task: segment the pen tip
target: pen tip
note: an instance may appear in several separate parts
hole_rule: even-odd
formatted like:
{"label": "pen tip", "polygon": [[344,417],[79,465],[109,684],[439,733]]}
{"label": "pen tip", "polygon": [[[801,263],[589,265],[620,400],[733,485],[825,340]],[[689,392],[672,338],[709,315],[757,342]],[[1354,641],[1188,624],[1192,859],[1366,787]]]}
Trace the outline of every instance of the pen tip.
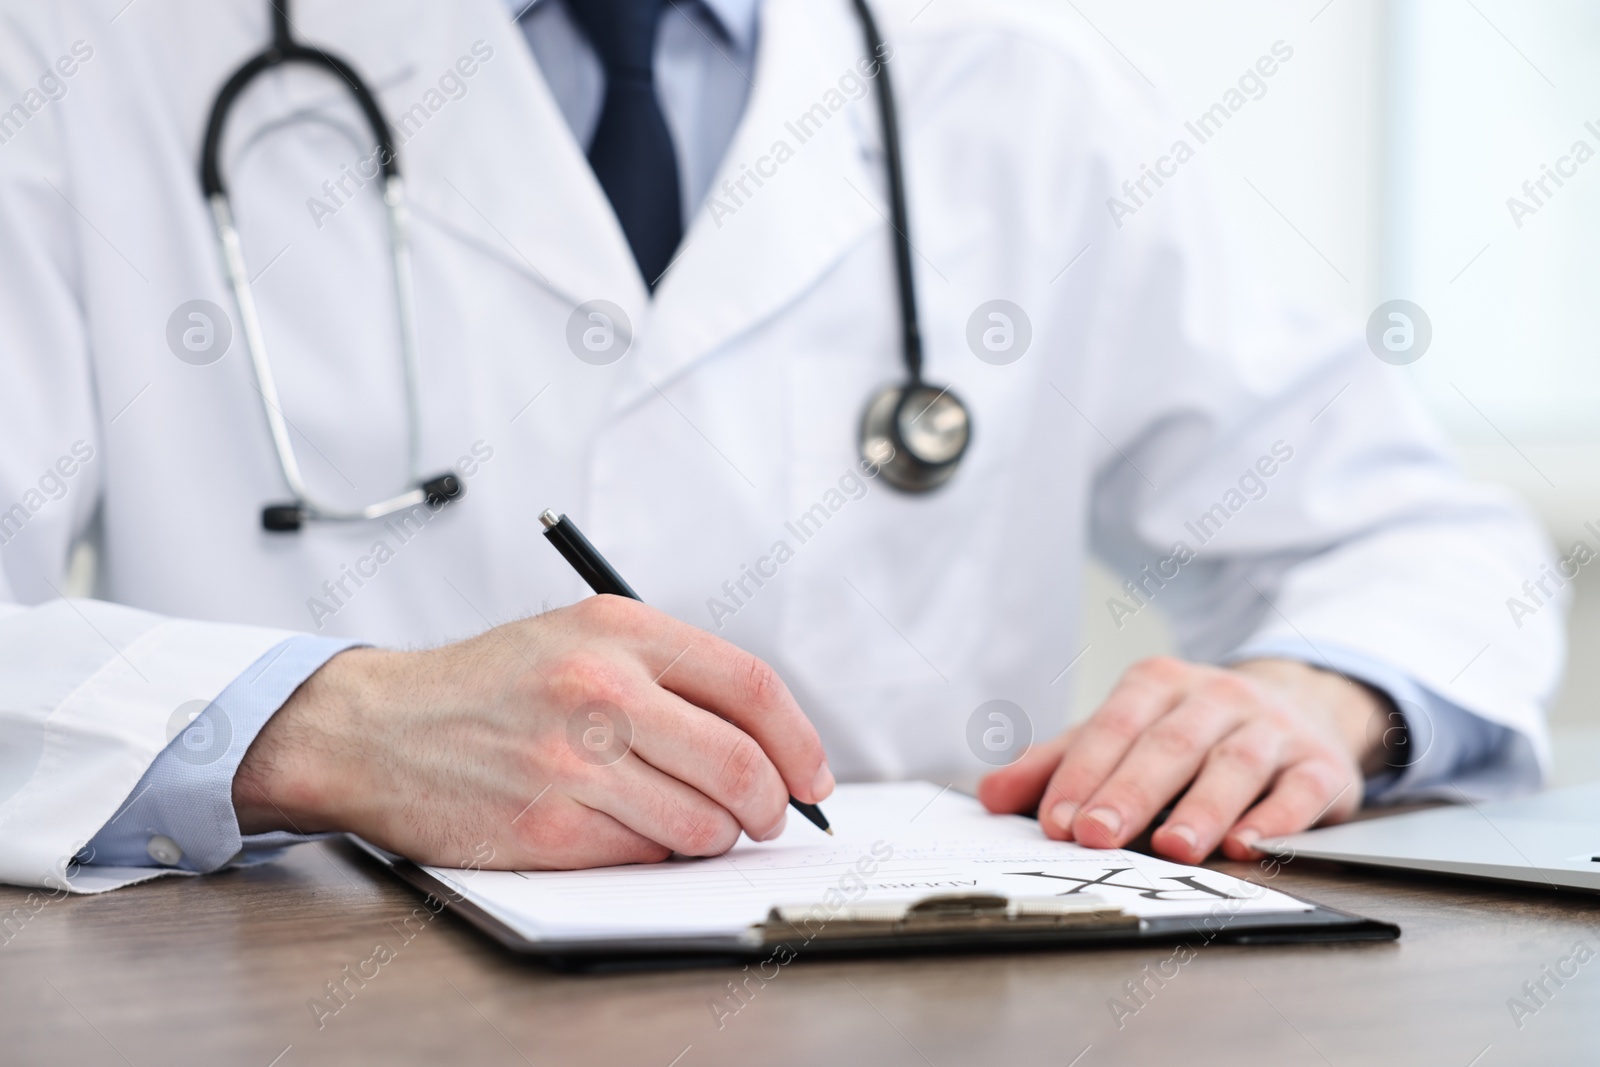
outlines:
{"label": "pen tip", "polygon": [[825,831],[829,836],[834,836],[834,831],[830,828],[826,828]]}

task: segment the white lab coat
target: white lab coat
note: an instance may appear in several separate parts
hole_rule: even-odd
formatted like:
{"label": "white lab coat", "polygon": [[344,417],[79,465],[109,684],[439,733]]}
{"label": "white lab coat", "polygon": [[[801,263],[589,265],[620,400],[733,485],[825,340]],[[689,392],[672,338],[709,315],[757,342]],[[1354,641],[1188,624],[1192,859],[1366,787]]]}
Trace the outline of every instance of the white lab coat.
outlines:
{"label": "white lab coat", "polygon": [[[682,253],[651,301],[603,194],[499,0],[300,0],[296,28],[362,70],[407,136],[401,157],[413,206],[426,468],[470,471],[467,496],[404,537],[383,526],[314,524],[289,537],[261,531],[261,505],[286,498],[238,329],[225,357],[202,367],[176,359],[166,337],[173,310],[195,298],[233,309],[195,173],[206,114],[223,77],[269,37],[262,0],[82,0],[45,4],[13,0],[0,21],[0,108],[21,100],[29,117],[0,149],[0,510],[20,502],[26,518],[0,551],[0,880],[42,884],[113,815],[167,740],[175,708],[210,697],[291,631],[312,631],[407,647],[442,642],[585,596],[586,588],[538,534],[541,508],[570,513],[651,604],[751,649],[776,667],[818,726],[839,776],[882,778],[981,768],[968,749],[967,719],[985,700],[1014,700],[1043,738],[1066,722],[1063,668],[1079,654],[1080,574],[1091,551],[1131,576],[1184,542],[1198,553],[1156,596],[1192,657],[1220,657],[1249,642],[1301,637],[1389,662],[1465,708],[1517,730],[1543,762],[1542,710],[1562,666],[1559,608],[1511,622],[1505,602],[1549,558],[1540,533],[1502,494],[1465,483],[1443,455],[1438,436],[1352,329],[1326,327],[1261,300],[1222,251],[1196,160],[1118,228],[1105,202],[1180,132],[1058,4],[880,0],[904,138],[927,374],[966,400],[976,429],[962,470],[939,492],[907,497],[878,480],[854,479],[858,419],[868,396],[903,373],[875,98],[850,99],[862,38],[845,0],[769,0],[756,80],[723,174],[766,173],[692,218]],[[357,504],[389,495],[404,478],[405,422],[386,247],[372,187],[340,206],[322,187],[368,153],[346,97],[326,79],[272,76],[236,109],[225,158],[287,416],[314,486]],[[576,358],[566,339],[574,306],[599,298],[623,307],[636,333],[625,358],[603,367]],[[1009,366],[980,361],[967,342],[970,315],[996,297],[1026,310],[1031,347]],[[59,599],[72,545],[91,537],[100,553],[94,600]],[[59,100],[28,92],[77,41],[85,52]],[[1273,446],[1293,451],[1253,500],[1233,490]],[[1204,546],[1185,525],[1220,503],[1228,519]],[[790,124],[820,103],[826,115],[802,144]]]}

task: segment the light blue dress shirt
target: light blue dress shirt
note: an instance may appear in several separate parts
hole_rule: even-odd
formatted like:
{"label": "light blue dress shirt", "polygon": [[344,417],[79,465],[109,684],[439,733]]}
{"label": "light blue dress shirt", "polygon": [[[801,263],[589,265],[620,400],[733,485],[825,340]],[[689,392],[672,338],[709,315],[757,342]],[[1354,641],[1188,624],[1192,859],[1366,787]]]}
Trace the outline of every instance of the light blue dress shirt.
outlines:
{"label": "light blue dress shirt", "polygon": [[250,666],[169,742],[140,780],[125,803],[79,854],[79,863],[132,867],[174,867],[194,871],[211,871],[232,862],[269,858],[275,849],[305,839],[290,833],[241,836],[232,799],[232,780],[248,748],[267,721],[308,677],[335,655],[359,642],[306,635],[284,640]]}
{"label": "light blue dress shirt", "polygon": [[[299,635],[280,644],[239,677],[157,757],[119,812],[91,841],[80,862],[125,866],[176,866],[197,872],[271,857],[279,847],[305,838],[288,833],[241,837],[231,801],[232,779],[248,747],[264,724],[304,680],[335,654],[357,643]],[[734,134],[749,95],[757,41],[758,0],[669,0],[656,44],[656,86],[678,155],[685,219],[697,212]],[[1281,657],[1305,661],[1355,678],[1390,696],[1402,713],[1408,734],[1407,764],[1371,778],[1365,789],[1368,803],[1426,796],[1446,784],[1470,779],[1483,792],[1535,777],[1526,763],[1532,757],[1516,732],[1480,718],[1423,687],[1393,667],[1348,650],[1284,642],[1251,646],[1233,658]],[[539,67],[579,144],[588,147],[603,103],[604,77],[598,59],[560,0],[506,0],[509,13],[521,26]]]}

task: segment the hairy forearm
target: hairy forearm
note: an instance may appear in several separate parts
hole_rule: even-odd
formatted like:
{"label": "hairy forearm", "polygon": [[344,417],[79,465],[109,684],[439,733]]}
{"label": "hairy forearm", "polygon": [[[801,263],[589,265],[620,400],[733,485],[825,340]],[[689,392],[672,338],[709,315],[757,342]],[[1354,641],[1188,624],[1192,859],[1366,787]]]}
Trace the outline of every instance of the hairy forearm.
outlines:
{"label": "hairy forearm", "polygon": [[247,751],[233,781],[232,798],[242,834],[282,831],[310,833],[348,829],[349,800],[362,789],[354,778],[355,762],[347,759],[362,731],[361,723],[377,702],[382,672],[392,664],[394,654],[371,649],[351,649],[333,657],[306,680],[264,726]]}

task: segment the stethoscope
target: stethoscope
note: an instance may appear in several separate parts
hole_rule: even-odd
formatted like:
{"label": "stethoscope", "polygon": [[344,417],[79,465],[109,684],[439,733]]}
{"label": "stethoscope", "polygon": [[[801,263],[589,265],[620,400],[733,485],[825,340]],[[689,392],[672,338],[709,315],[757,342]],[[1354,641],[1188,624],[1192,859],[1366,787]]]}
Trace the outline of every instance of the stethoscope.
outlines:
{"label": "stethoscope", "polygon": [[[262,508],[262,527],[271,532],[295,532],[308,520],[355,521],[377,519],[425,504],[437,508],[461,497],[466,487],[452,471],[425,477],[420,470],[420,400],[413,285],[404,187],[389,126],[367,84],[349,63],[322,50],[295,42],[291,30],[287,0],[268,0],[274,36],[270,44],[231,75],[215,99],[208,121],[201,162],[201,185],[212,212],[227,279],[234,296],[255,379],[277,460],[293,500]],[[219,160],[229,110],[253,80],[271,69],[297,63],[325,70],[346,82],[378,145],[391,250],[407,408],[409,479],[404,492],[360,508],[341,508],[316,499],[305,483],[282,409]],[[887,69],[882,64],[883,42],[865,0],[852,0],[870,54],[879,61],[879,107],[890,195],[905,381],[881,389],[868,402],[860,424],[859,453],[890,485],[912,494],[933,490],[952,477],[971,440],[971,417],[964,403],[948,388],[924,382],[921,336],[912,277],[912,254],[896,111]]]}

